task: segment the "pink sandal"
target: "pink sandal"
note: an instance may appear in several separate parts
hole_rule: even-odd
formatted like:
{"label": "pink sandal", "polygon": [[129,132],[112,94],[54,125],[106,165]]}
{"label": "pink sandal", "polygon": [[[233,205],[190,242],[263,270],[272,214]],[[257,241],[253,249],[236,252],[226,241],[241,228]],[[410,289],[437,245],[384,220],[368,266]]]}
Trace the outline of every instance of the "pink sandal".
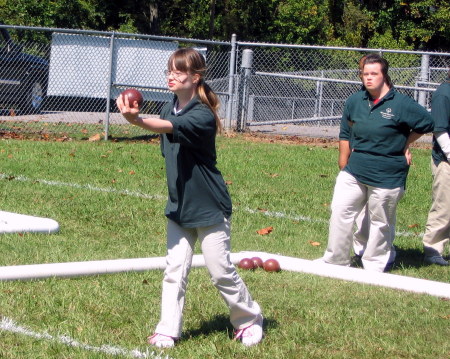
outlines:
{"label": "pink sandal", "polygon": [[148,337],[147,340],[148,344],[155,346],[159,348],[169,348],[174,347],[175,343],[175,339],[172,337],[157,333],[152,334],[154,335]]}

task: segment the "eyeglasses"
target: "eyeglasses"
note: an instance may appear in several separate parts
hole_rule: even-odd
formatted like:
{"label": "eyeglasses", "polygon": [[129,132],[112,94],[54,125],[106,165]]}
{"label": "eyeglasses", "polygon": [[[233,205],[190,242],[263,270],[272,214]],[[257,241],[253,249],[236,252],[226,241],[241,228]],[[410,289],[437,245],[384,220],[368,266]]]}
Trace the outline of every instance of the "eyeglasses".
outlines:
{"label": "eyeglasses", "polygon": [[177,71],[165,70],[164,73],[165,76],[168,77],[172,76],[175,80],[179,81],[180,79],[183,75],[187,75],[187,73],[179,71]]}

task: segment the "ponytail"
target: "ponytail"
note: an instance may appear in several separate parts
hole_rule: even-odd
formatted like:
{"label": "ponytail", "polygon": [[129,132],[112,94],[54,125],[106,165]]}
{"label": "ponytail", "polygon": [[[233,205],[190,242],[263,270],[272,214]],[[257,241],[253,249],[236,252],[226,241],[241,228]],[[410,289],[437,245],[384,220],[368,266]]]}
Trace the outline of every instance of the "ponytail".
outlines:
{"label": "ponytail", "polygon": [[223,128],[218,113],[220,106],[220,102],[218,97],[204,80],[202,77],[199,82],[197,86],[197,93],[201,102],[209,107],[213,114],[215,119],[216,125],[216,133],[221,133]]}

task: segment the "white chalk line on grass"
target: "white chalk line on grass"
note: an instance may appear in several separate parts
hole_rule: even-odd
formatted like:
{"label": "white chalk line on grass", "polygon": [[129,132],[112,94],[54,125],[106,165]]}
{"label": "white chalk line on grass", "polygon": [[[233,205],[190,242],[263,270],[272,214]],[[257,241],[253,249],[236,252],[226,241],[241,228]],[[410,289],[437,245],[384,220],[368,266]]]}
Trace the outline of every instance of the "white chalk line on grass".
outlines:
{"label": "white chalk line on grass", "polygon": [[[5,179],[16,180],[26,182],[35,182],[51,186],[66,187],[70,187],[80,189],[84,189],[101,192],[112,193],[148,199],[164,200],[168,198],[160,195],[152,195],[137,191],[133,191],[126,189],[122,190],[110,187],[97,187],[90,184],[81,185],[81,184],[63,182],[40,179],[31,179],[27,177],[19,175],[17,176],[0,173],[0,179]],[[307,216],[297,215],[290,215],[286,213],[261,210],[256,210],[244,207],[236,207],[239,209],[252,214],[261,214],[273,218],[281,218],[296,221],[323,223],[328,223],[328,220],[322,219],[315,219]],[[402,231],[400,232],[396,232],[396,235],[406,237],[418,235],[423,237],[423,233],[413,233]]]}
{"label": "white chalk line on grass", "polygon": [[81,343],[70,337],[65,335],[53,336],[47,333],[41,333],[35,332],[25,327],[17,325],[12,319],[3,317],[0,324],[0,330],[6,331],[34,338],[40,340],[45,340],[54,342],[68,346],[94,352],[99,352],[111,355],[137,358],[160,359],[174,359],[166,355],[162,357],[163,353],[157,355],[154,351],[150,352],[149,351],[143,352],[137,349],[131,350],[109,345],[103,345],[98,347],[83,343]]}
{"label": "white chalk line on grass", "polygon": [[123,190],[116,189],[111,187],[98,187],[88,184],[82,185],[74,183],[61,182],[57,181],[53,181],[42,179],[31,179],[24,176],[19,175],[17,176],[0,173],[0,179],[4,179],[15,180],[25,182],[34,182],[43,184],[51,186],[64,187],[70,187],[80,189],[85,189],[94,191],[119,194],[148,199],[154,199],[163,200],[167,198],[159,195],[151,195],[147,194],[137,191],[132,191],[127,189]]}

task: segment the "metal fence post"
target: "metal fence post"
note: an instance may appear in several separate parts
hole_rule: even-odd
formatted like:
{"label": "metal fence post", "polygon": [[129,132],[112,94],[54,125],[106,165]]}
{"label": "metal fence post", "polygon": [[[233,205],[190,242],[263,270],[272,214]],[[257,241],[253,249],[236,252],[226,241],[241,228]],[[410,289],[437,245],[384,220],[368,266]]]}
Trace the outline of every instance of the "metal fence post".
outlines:
{"label": "metal fence post", "polygon": [[233,34],[231,40],[230,62],[229,67],[229,74],[228,91],[228,95],[226,111],[225,120],[225,129],[231,129],[232,113],[232,105],[234,98],[233,90],[234,80],[236,61],[236,34]]}
{"label": "metal fence post", "polygon": [[[421,58],[421,66],[419,78],[419,87],[423,85],[423,82],[427,82],[428,81],[429,71],[429,55],[425,54],[423,54]],[[422,106],[426,107],[426,103],[427,95],[426,91],[419,91],[418,102]]]}
{"label": "metal fence post", "polygon": [[249,101],[248,102],[249,92],[249,81],[252,69],[253,57],[253,50],[246,49],[243,50],[241,66],[241,73],[239,83],[239,100],[238,107],[237,126],[237,130],[242,132],[245,128],[245,125],[247,117]]}
{"label": "metal fence post", "polygon": [[[322,106],[323,86],[323,82],[319,80],[317,80],[316,85],[316,97],[315,102],[314,117],[320,117],[321,115]],[[321,74],[321,78],[324,78],[324,72],[322,69]]]}
{"label": "metal fence post", "polygon": [[115,33],[113,32],[111,36],[110,47],[110,53],[109,51],[110,57],[109,59],[108,86],[106,104],[106,113],[104,127],[105,136],[104,137],[105,140],[108,140],[109,132],[109,123],[110,109],[110,105],[112,89],[112,82],[114,54],[114,47]]}

